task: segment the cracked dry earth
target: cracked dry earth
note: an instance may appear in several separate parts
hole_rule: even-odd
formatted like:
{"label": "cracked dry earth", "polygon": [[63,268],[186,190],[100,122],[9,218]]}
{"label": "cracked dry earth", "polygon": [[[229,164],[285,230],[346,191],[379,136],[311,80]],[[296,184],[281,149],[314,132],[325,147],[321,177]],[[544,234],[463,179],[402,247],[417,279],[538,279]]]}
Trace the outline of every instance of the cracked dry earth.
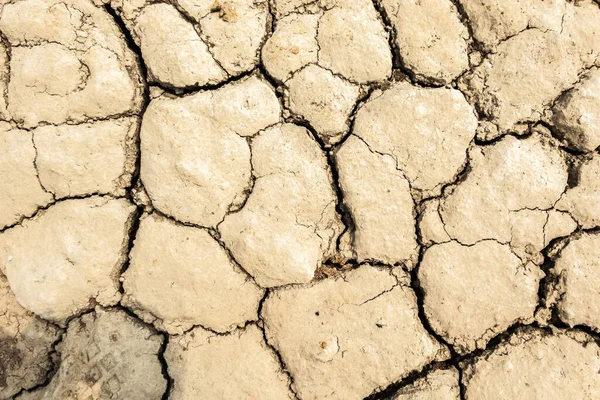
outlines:
{"label": "cracked dry earth", "polygon": [[600,3],[585,0],[0,0],[0,399],[41,400],[152,399],[433,399],[600,399]]}

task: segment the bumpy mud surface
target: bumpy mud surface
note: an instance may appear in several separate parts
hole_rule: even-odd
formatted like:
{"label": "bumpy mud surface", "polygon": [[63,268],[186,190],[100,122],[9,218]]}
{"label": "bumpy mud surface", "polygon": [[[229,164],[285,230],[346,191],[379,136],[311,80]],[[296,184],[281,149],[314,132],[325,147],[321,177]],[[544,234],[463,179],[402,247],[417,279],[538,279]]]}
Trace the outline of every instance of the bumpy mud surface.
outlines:
{"label": "bumpy mud surface", "polygon": [[600,399],[600,2],[587,0],[0,0],[0,399],[40,400],[285,399],[509,400],[520,399]]}

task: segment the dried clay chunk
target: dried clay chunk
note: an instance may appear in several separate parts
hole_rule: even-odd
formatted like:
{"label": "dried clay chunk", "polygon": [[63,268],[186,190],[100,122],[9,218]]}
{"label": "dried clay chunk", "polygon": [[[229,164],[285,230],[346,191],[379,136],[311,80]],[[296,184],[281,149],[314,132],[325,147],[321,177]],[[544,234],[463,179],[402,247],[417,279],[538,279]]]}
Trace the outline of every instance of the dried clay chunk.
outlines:
{"label": "dried clay chunk", "polygon": [[[475,134],[477,122],[472,108],[458,91],[446,89],[427,89],[417,88],[407,83],[397,83],[387,90],[374,95],[357,113],[352,134],[335,153],[344,200],[356,222],[355,243],[358,260],[376,260],[391,264],[401,262],[410,266],[416,262],[417,251],[412,194],[413,189],[423,195],[438,194],[444,184],[451,181],[460,171],[467,160],[467,149]],[[452,110],[440,118],[440,108]]]}
{"label": "dried clay chunk", "polygon": [[343,226],[335,210],[336,198],[332,185],[332,179],[325,155],[306,129],[292,124],[283,124],[266,129],[252,139],[252,163],[255,182],[250,196],[242,209],[226,216],[218,228],[223,240],[241,266],[254,277],[261,287],[270,287],[288,284],[309,282],[322,262],[334,254],[336,240]]}
{"label": "dried clay chunk", "polygon": [[286,100],[289,110],[307,120],[316,131],[325,144],[335,144],[340,140],[349,127],[349,118],[359,95],[359,88],[327,70],[315,65],[310,65],[297,72],[287,83]]}
{"label": "dried clay chunk", "polygon": [[245,191],[250,186],[251,170],[250,149],[246,138],[279,121],[280,113],[280,104],[272,88],[258,77],[253,76],[212,91],[206,91],[180,98],[162,97],[152,100],[144,116],[141,131],[141,178],[154,207],[180,221],[210,227],[217,225],[231,208],[245,199]]}
{"label": "dried clay chunk", "polygon": [[317,36],[319,47],[318,57],[319,65],[333,72],[340,75],[354,83],[365,84],[385,80],[390,76],[392,67],[392,56],[388,41],[388,35],[372,2],[368,0],[336,0],[332,2],[334,6],[324,12],[319,21]]}
{"label": "dried clay chunk", "polygon": [[390,400],[460,400],[459,374],[457,370],[453,367],[448,369],[441,369],[435,370],[429,373],[424,377],[417,380],[411,384],[400,389]]}
{"label": "dried clay chunk", "polygon": [[232,77],[254,69],[259,61],[260,48],[266,38],[269,18],[269,9],[268,0],[202,0],[206,4],[211,4],[211,12],[199,20],[200,30],[214,57],[222,68]]}
{"label": "dried clay chunk", "polygon": [[[387,79],[391,73],[392,60],[386,33],[372,2],[367,0],[336,0],[327,2],[316,2],[310,5],[310,10],[298,10],[277,20],[273,34],[266,42],[262,52],[263,65],[270,75],[283,83],[286,103],[293,116],[307,121],[315,130],[320,139],[326,146],[333,145],[341,140],[349,128],[349,119],[359,96],[369,84]],[[290,4],[279,1],[275,6],[276,11],[304,4]]]}
{"label": "dried clay chunk", "polygon": [[585,161],[579,168],[576,186],[569,188],[557,203],[556,208],[567,212],[585,229],[595,228],[600,225],[600,154],[594,154],[592,158]]}
{"label": "dried clay chunk", "polygon": [[70,317],[92,307],[95,302],[104,305],[115,305],[120,299],[118,277],[127,255],[129,234],[135,209],[127,200],[98,197],[67,200],[58,203],[19,225],[0,234],[0,268],[5,274],[20,304],[41,317],[62,324]]}
{"label": "dried clay chunk", "polygon": [[290,383],[288,377],[282,371],[276,355],[265,343],[262,332],[254,325],[249,325],[243,330],[238,330],[226,335],[216,335],[200,328],[196,328],[183,336],[175,337],[170,340],[165,355],[169,374],[173,379],[173,386],[170,398],[182,400],[211,399],[249,399],[282,400],[295,398],[289,388]]}
{"label": "dried clay chunk", "polygon": [[170,333],[182,333],[196,324],[220,332],[227,331],[242,325],[247,321],[257,319],[257,310],[263,293],[250,278],[232,263],[224,249],[205,230],[181,225],[153,214],[142,218],[130,256],[130,265],[123,277],[124,296],[123,303],[132,309],[146,321],[166,330]]}
{"label": "dried clay chunk", "polygon": [[220,1],[208,0],[196,1],[182,0],[173,4],[148,2],[135,0],[112,0],[112,4],[122,17],[133,38],[140,48],[144,61],[148,67],[150,80],[166,87],[184,88],[218,84],[233,76],[252,70],[258,62],[260,47],[266,34],[268,14],[267,0],[224,0]]}
{"label": "dried clay chunk", "polygon": [[542,250],[546,248],[555,238],[567,236],[577,229],[577,222],[573,219],[569,213],[550,209],[546,211],[524,209],[511,213],[509,220],[510,220],[512,235],[510,245],[514,253],[520,258],[525,261],[529,260],[540,266],[545,260]]}
{"label": "dried clay chunk", "polygon": [[397,168],[403,172],[414,189],[423,191],[425,195],[438,195],[443,184],[453,181],[467,160],[467,150],[476,133],[477,121],[473,109],[458,90],[442,88],[420,88],[405,82],[399,82],[382,92],[377,92],[357,111],[353,134],[364,140],[372,151],[389,155],[396,161]]}
{"label": "dried clay chunk", "polygon": [[451,0],[425,0],[415,1],[393,0],[382,0],[381,4],[395,31],[395,39],[404,67],[411,71],[418,80],[431,83],[446,84],[455,79],[468,68],[467,41],[469,37],[467,28],[461,23],[458,12]]}
{"label": "dried clay chunk", "polygon": [[[330,0],[313,4],[310,10],[303,10],[278,17],[273,34],[266,42],[262,54],[263,62],[269,74],[279,80],[284,81],[297,71],[310,63],[314,63],[355,84],[366,84],[386,80],[392,73],[392,56],[388,41],[388,34],[372,2],[368,0]],[[274,5],[276,10],[287,9],[291,11],[302,4],[283,4],[287,0],[276,0]],[[306,0],[291,0],[296,3],[302,3]]]}
{"label": "dried clay chunk", "polygon": [[47,322],[40,319],[19,305],[9,286],[7,279],[0,272],[0,399],[8,399],[23,389],[28,389],[44,382],[47,374],[53,366],[48,355],[52,350],[53,343],[57,341],[60,335],[60,330]]}
{"label": "dried clay chunk", "polygon": [[126,117],[76,125],[46,126],[33,129],[33,139],[37,152],[36,164],[40,180],[46,189],[58,198],[96,194],[111,194],[117,196],[123,196],[130,185],[135,166],[137,153],[136,142],[138,117]]}
{"label": "dried clay chunk", "polygon": [[160,400],[168,384],[163,376],[159,356],[163,340],[160,336],[122,311],[97,308],[95,312],[88,313],[70,322],[63,340],[56,349],[61,358],[60,367],[47,386],[22,397],[26,400],[95,399]]}
{"label": "dried clay chunk", "polygon": [[445,229],[444,224],[440,216],[439,209],[440,199],[430,199],[420,203],[420,216],[419,214],[418,224],[421,235],[421,243],[425,246],[430,246],[435,243],[444,243],[451,240]]}
{"label": "dried clay chunk", "polygon": [[551,120],[556,129],[558,134],[566,140],[570,148],[581,151],[592,151],[600,146],[600,69],[594,68],[585,75],[577,86],[561,96],[552,108],[553,114]]}
{"label": "dried clay chunk", "polygon": [[527,29],[538,29],[542,31],[552,30],[560,31],[566,9],[567,0],[555,0],[551,1],[541,0],[508,0],[500,2],[495,0],[461,0],[460,3],[467,15],[475,37],[486,49],[491,49],[500,42],[514,36]]}
{"label": "dried clay chunk", "polygon": [[54,197],[44,189],[40,182],[35,165],[36,153],[31,132],[11,128],[8,123],[0,122],[0,147],[3,151],[0,154],[0,195],[0,229],[16,223],[23,217],[31,216],[39,208],[47,205],[53,201]]}
{"label": "dried clay chunk", "polygon": [[8,110],[16,122],[28,128],[44,123],[56,124],[82,122],[91,119],[98,119],[139,113],[143,103],[141,74],[135,55],[127,46],[119,27],[105,9],[87,0],[23,0],[4,5],[0,17],[0,29],[11,46],[10,70],[11,76],[8,88]]}
{"label": "dried clay chunk", "polygon": [[419,282],[424,291],[424,309],[432,328],[461,353],[466,353],[485,346],[488,340],[505,330],[516,322],[529,322],[532,318],[538,302],[539,281],[544,275],[541,270],[530,263],[524,266],[520,259],[510,251],[510,247],[491,240],[485,240],[470,246],[463,246],[456,242],[451,242],[435,245],[425,251],[418,273]]}
{"label": "dried clay chunk", "polygon": [[[542,235],[546,212],[555,205],[565,190],[568,177],[567,166],[562,153],[552,139],[540,133],[535,133],[525,139],[518,139],[510,135],[491,145],[478,147],[470,152],[471,169],[465,180],[459,183],[440,204],[440,215],[449,236],[464,244],[473,244],[482,239],[494,239],[502,243],[509,243],[514,236],[522,234],[513,223],[520,210],[530,211],[543,216],[538,234]],[[527,231],[531,227],[525,224]],[[541,237],[538,242],[544,242]]]}
{"label": "dried clay chunk", "polygon": [[[506,7],[498,6],[499,2],[473,0],[463,2],[471,21],[474,17],[496,29],[502,29],[501,21],[524,20],[525,26],[505,38],[499,33],[502,40],[486,58],[463,78],[464,89],[470,96],[482,116],[496,126],[497,132],[486,139],[492,139],[503,133],[515,130],[520,132],[527,123],[538,121],[556,98],[579,81],[580,72],[595,65],[600,55],[600,28],[597,23],[600,16],[600,9],[590,1],[566,4],[562,11],[561,2],[523,1],[515,7],[513,1],[502,2]],[[538,22],[527,18],[527,13],[519,13],[519,7],[533,11],[538,18]],[[549,11],[558,12],[558,16],[546,13],[539,8],[550,8],[558,4],[558,9]],[[536,25],[544,27],[536,30]]]}
{"label": "dried clay chunk", "polygon": [[558,297],[558,310],[561,320],[572,326],[583,325],[590,327],[596,331],[600,331],[600,234],[585,233],[580,237],[573,240],[562,250],[551,272],[559,278],[556,296]]}
{"label": "dried clay chunk", "polygon": [[595,399],[600,391],[600,349],[592,337],[581,332],[557,331],[551,332],[525,328],[519,330],[491,352],[487,352],[466,368],[464,378],[467,400],[512,400],[516,399],[531,400],[548,398],[549,394],[555,399]]}
{"label": "dried clay chunk", "polygon": [[445,349],[430,336],[420,323],[415,295],[407,284],[407,277],[402,277],[402,283],[388,270],[365,265],[340,277],[319,281],[308,287],[288,287],[272,292],[265,301],[262,313],[268,340],[279,352],[287,368],[294,378],[294,386],[301,399],[362,399],[375,391],[401,379],[412,371],[420,369],[432,361],[447,357]]}
{"label": "dried clay chunk", "polygon": [[411,265],[417,261],[418,249],[414,220],[414,203],[411,195],[410,184],[401,171],[397,170],[394,158],[371,151],[367,145],[356,136],[350,136],[335,153],[340,185],[344,194],[344,200],[355,222],[354,247],[359,262],[375,260],[390,264],[401,262]]}
{"label": "dried clay chunk", "polygon": [[275,30],[265,43],[262,50],[262,61],[268,73],[274,78],[280,81],[285,81],[291,77],[294,73],[304,67],[317,62],[319,46],[316,38],[318,22],[320,18],[321,14],[298,14],[294,13],[277,21],[275,26]]}
{"label": "dried clay chunk", "polygon": [[212,56],[207,45],[200,37],[192,25],[170,4],[160,3],[146,6],[135,20],[130,25],[140,47],[144,61],[147,65],[150,77],[155,82],[176,87],[197,86],[219,83],[227,78],[227,74]]}

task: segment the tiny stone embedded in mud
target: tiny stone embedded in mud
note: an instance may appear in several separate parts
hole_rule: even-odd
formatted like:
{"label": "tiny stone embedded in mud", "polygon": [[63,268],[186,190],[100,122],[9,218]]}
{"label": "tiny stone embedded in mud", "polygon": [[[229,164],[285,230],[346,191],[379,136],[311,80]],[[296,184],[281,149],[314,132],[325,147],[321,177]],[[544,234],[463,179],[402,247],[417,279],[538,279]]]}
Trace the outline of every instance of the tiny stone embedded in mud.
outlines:
{"label": "tiny stone embedded in mud", "polygon": [[484,400],[600,399],[600,2],[589,0],[3,0],[0,11],[0,400],[184,400],[191,399],[304,400]]}

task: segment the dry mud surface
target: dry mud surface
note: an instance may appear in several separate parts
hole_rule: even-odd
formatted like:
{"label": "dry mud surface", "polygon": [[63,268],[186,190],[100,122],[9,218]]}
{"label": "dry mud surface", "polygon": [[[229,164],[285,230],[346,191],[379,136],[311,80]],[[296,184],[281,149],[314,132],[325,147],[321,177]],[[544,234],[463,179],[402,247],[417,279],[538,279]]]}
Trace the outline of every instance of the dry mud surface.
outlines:
{"label": "dry mud surface", "polygon": [[585,0],[0,0],[0,399],[38,400],[357,399],[437,400],[600,399],[600,2]]}

